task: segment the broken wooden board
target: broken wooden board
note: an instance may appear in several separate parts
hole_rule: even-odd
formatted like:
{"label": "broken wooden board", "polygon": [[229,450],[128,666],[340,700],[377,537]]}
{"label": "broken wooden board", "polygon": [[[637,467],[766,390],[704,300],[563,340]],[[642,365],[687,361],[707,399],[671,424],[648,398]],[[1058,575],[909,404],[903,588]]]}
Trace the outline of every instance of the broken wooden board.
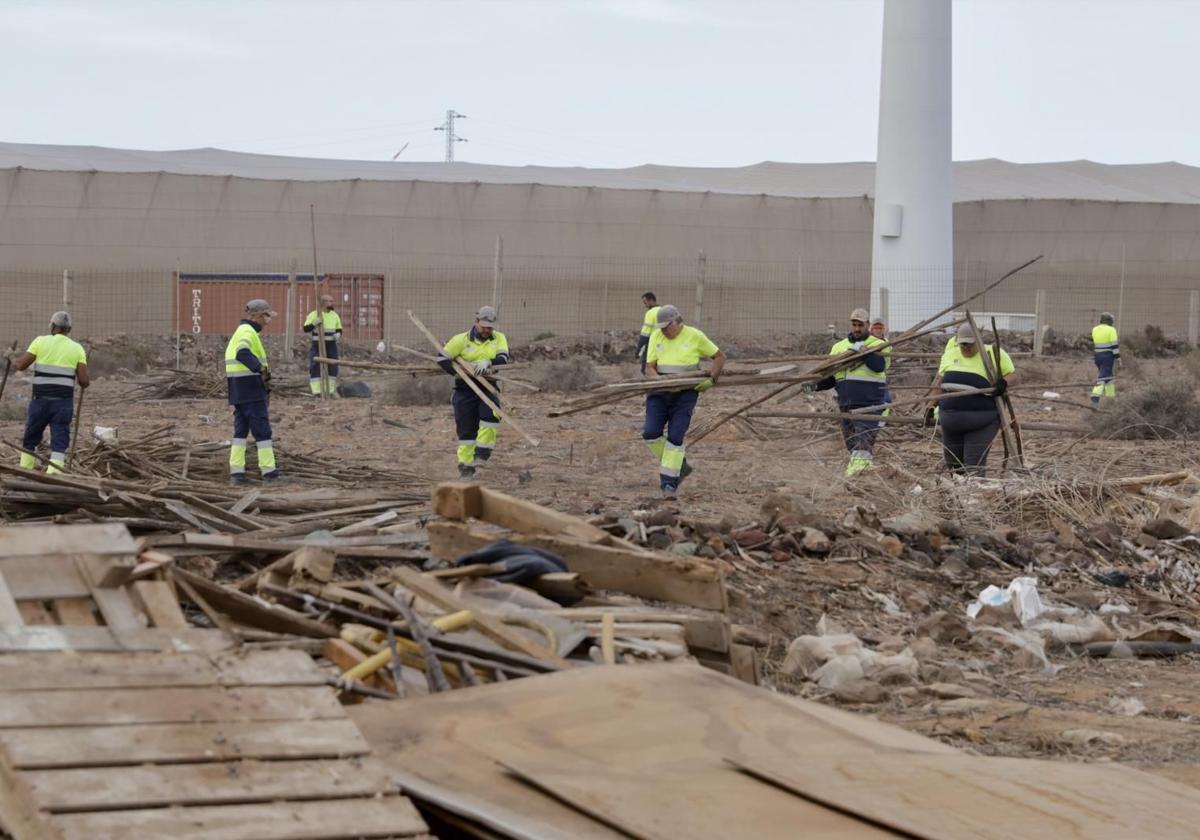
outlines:
{"label": "broken wooden board", "polygon": [[541,533],[566,537],[590,543],[608,544],[612,537],[607,532],[576,517],[470,482],[446,482],[435,486],[433,497],[433,512],[448,519],[463,520],[474,518],[523,533]]}
{"label": "broken wooden board", "polygon": [[234,588],[218,584],[199,575],[176,569],[173,574],[193,587],[215,610],[244,625],[274,632],[289,633],[311,638],[328,638],[337,636],[337,627],[312,619],[284,606],[265,601],[241,592]]}
{"label": "broken wooden board", "polygon": [[138,545],[124,525],[116,524],[84,524],[80,525],[30,526],[17,526],[0,528],[0,556],[7,560],[18,557],[43,556],[69,554],[93,554],[135,556],[138,552]]}
{"label": "broken wooden board", "polygon": [[1152,837],[1158,840],[1188,840],[1195,837],[1200,818],[1200,794],[1194,788],[1124,767],[1049,761],[957,755],[886,755],[870,758],[827,758],[805,761],[782,762],[776,757],[743,758],[730,762],[746,773],[807,799],[923,840],[957,840],[966,836],[983,840],[1057,840],[1064,837],[1085,837],[1091,840],[1122,840],[1133,837]]}
{"label": "broken wooden board", "polygon": [[[580,669],[405,701],[403,716],[377,703],[351,708],[350,713],[372,745],[374,757],[389,768],[407,793],[516,837],[629,837],[611,826],[617,823],[640,836],[688,837],[692,840],[735,837],[794,838],[797,825],[812,826],[811,835],[850,838],[892,837],[857,820],[803,801],[751,779],[739,779],[723,757],[769,755],[800,761],[806,755],[869,756],[892,750],[955,754],[949,747],[866,718],[748,686],[704,668],[683,664],[649,664],[632,667]],[[499,766],[499,760],[529,772],[550,787],[561,769],[563,797],[543,795]],[[589,800],[605,819],[587,817],[576,785],[602,798]]]}
{"label": "broken wooden board", "polygon": [[431,553],[436,557],[452,561],[500,539],[553,552],[562,558],[570,571],[579,573],[593,589],[623,592],[641,597],[723,612],[728,607],[723,575],[719,567],[702,559],[680,557],[650,552],[633,552],[623,548],[576,541],[558,537],[494,531],[482,526],[455,522],[431,522],[427,525]]}
{"label": "broken wooden board", "polygon": [[214,652],[228,650],[234,646],[234,640],[227,634],[217,630],[190,628],[183,630],[148,628],[117,630],[102,626],[60,626],[49,624],[27,625],[8,627],[0,626],[0,654],[19,652],[46,651],[117,652],[138,651],[191,652]]}

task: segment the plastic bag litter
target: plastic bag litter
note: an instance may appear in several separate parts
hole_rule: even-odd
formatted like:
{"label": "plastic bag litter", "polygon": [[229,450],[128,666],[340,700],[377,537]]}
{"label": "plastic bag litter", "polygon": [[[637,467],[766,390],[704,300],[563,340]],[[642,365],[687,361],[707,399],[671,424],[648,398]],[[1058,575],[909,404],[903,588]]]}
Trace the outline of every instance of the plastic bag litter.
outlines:
{"label": "plastic bag litter", "polygon": [[1046,641],[1052,641],[1060,645],[1077,644],[1085,644],[1097,641],[1115,641],[1118,635],[1096,615],[1088,615],[1069,621],[1038,621],[1028,625],[1029,629],[1041,634]]}
{"label": "plastic bag litter", "polygon": [[848,655],[856,657],[862,646],[861,640],[851,634],[839,634],[837,635],[806,635],[798,637],[791,642],[781,669],[784,674],[791,676],[799,673],[806,677],[812,677],[819,667],[835,657]]}
{"label": "plastic bag litter", "polygon": [[1041,636],[1035,632],[1028,630],[1012,631],[1002,627],[984,626],[974,632],[983,633],[990,633],[998,636],[1005,642],[1025,653],[1031,660],[1040,664],[1044,673],[1051,675],[1056,674],[1059,668],[1051,664],[1045,654],[1045,646]]}
{"label": "plastic bag litter", "polygon": [[118,433],[116,428],[110,427],[105,427],[97,425],[93,429],[93,436],[96,440],[109,443],[115,443],[118,438]]}
{"label": "plastic bag litter", "polygon": [[1037,580],[1031,577],[1017,577],[1004,590],[991,584],[980,592],[976,601],[968,606],[966,612],[973,620],[985,606],[999,607],[1010,604],[1018,620],[1024,625],[1042,613],[1044,609],[1038,593]]}
{"label": "plastic bag litter", "polygon": [[832,658],[813,673],[811,677],[819,687],[835,691],[850,683],[862,680],[865,675],[863,667],[858,657],[851,655],[843,655]]}

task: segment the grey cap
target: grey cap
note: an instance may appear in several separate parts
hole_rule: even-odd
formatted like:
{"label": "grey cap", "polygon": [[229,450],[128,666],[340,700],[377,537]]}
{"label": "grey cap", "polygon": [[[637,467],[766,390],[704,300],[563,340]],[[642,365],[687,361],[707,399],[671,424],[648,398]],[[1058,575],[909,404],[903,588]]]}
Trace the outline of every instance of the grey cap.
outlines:
{"label": "grey cap", "polygon": [[663,327],[677,321],[682,321],[682,317],[676,306],[668,304],[659,307],[656,317],[656,326],[661,329]]}
{"label": "grey cap", "polygon": [[957,344],[972,344],[978,342],[978,338],[975,332],[972,328],[970,324],[962,324],[957,331]]}
{"label": "grey cap", "polygon": [[850,321],[859,321],[865,323],[870,323],[870,317],[868,311],[862,308],[856,308],[850,315]]}
{"label": "grey cap", "polygon": [[50,322],[50,327],[68,328],[72,328],[72,319],[68,312],[59,310],[55,312],[51,317]]}
{"label": "grey cap", "polygon": [[495,327],[498,322],[498,315],[495,308],[488,305],[483,305],[478,311],[476,315],[476,319],[483,324],[488,326]]}
{"label": "grey cap", "polygon": [[245,309],[247,314],[252,314],[267,313],[273,316],[277,314],[268,301],[261,299],[253,299],[247,303]]}
{"label": "grey cap", "polygon": [[1114,315],[1111,313],[1106,311],[1101,313],[1100,317],[1100,321],[1103,323],[1113,324],[1115,321]]}

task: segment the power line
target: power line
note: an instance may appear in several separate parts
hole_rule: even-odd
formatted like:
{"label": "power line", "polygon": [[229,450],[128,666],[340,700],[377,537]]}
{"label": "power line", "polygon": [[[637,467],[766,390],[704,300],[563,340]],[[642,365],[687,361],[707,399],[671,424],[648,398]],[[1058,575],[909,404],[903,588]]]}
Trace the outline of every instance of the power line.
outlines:
{"label": "power line", "polygon": [[458,142],[468,142],[467,139],[457,136],[455,130],[455,119],[465,119],[466,115],[458,113],[452,109],[446,111],[446,118],[444,124],[433,129],[436,131],[443,131],[446,133],[445,152],[445,162],[454,162],[454,144]]}

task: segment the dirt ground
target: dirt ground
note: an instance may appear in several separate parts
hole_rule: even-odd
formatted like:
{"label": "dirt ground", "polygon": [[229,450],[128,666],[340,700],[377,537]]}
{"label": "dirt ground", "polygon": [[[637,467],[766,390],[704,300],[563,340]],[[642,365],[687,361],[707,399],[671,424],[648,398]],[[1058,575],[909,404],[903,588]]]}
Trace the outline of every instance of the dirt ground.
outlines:
{"label": "dirt ground", "polygon": [[[850,702],[781,669],[788,645],[795,636],[815,633],[820,617],[881,650],[899,650],[923,634],[920,623],[940,610],[958,617],[985,584],[1002,586],[1024,572],[1038,576],[1044,599],[1082,598],[1128,608],[1138,618],[1200,628],[1200,603],[1189,595],[1154,597],[1092,581],[1080,595],[1080,582],[1105,566],[1104,551],[1035,557],[1030,563],[923,562],[909,551],[898,557],[838,537],[831,553],[775,561],[759,550],[720,554],[735,587],[735,619],[765,635],[763,671],[767,686],[841,705],[984,754],[1127,762],[1200,785],[1200,656],[1153,660],[1090,659],[1048,650],[1048,669],[984,634],[937,643],[921,660],[919,679],[889,686],[868,702]],[[688,452],[695,471],[670,509],[659,498],[655,465],[640,438],[642,407],[638,398],[554,420],[545,412],[574,395],[509,389],[504,398],[540,445],[534,447],[504,428],[494,460],[480,471],[480,481],[564,511],[616,520],[669,509],[683,522],[717,522],[728,532],[762,523],[764,499],[778,492],[838,524],[855,506],[867,506],[881,518],[915,510],[940,486],[938,516],[962,524],[1016,532],[1009,542],[1056,526],[1051,515],[1008,505],[999,507],[940,475],[940,444],[928,429],[892,426],[881,437],[875,470],[851,482],[842,477],[845,453],[832,420],[773,419],[725,426]],[[343,370],[341,380],[361,379],[373,385],[375,398],[323,401],[284,396],[271,403],[275,440],[285,449],[355,464],[388,463],[427,475],[431,483],[456,477],[454,428],[448,403],[435,406],[395,406],[382,400],[389,378]],[[114,371],[87,392],[82,427],[111,426],[126,440],[166,424],[197,441],[222,441],[230,436],[230,410],[221,399],[129,399],[133,375]],[[1075,469],[1113,478],[1197,467],[1194,448],[1173,442],[1116,442],[1029,431],[1025,440],[1030,464],[1043,479]],[[1017,367],[1062,396],[1048,401],[1018,400],[1023,419],[1066,424],[1084,423],[1089,410],[1063,401],[1085,404],[1094,369],[1086,355],[1017,362]],[[13,443],[20,439],[27,375],[13,376],[0,409],[0,436]],[[720,388],[702,395],[693,426],[765,392],[763,388]],[[1140,380],[1187,375],[1180,360],[1140,360],[1132,367]],[[786,410],[833,410],[829,394],[815,394],[775,407]],[[277,378],[300,384],[307,376],[301,364],[277,364]],[[599,366],[599,377],[615,382],[637,372],[633,365]],[[900,370],[897,383],[928,382],[926,369]],[[917,390],[897,390],[897,400],[919,396]],[[1088,526],[1086,510],[1075,525]]]}

